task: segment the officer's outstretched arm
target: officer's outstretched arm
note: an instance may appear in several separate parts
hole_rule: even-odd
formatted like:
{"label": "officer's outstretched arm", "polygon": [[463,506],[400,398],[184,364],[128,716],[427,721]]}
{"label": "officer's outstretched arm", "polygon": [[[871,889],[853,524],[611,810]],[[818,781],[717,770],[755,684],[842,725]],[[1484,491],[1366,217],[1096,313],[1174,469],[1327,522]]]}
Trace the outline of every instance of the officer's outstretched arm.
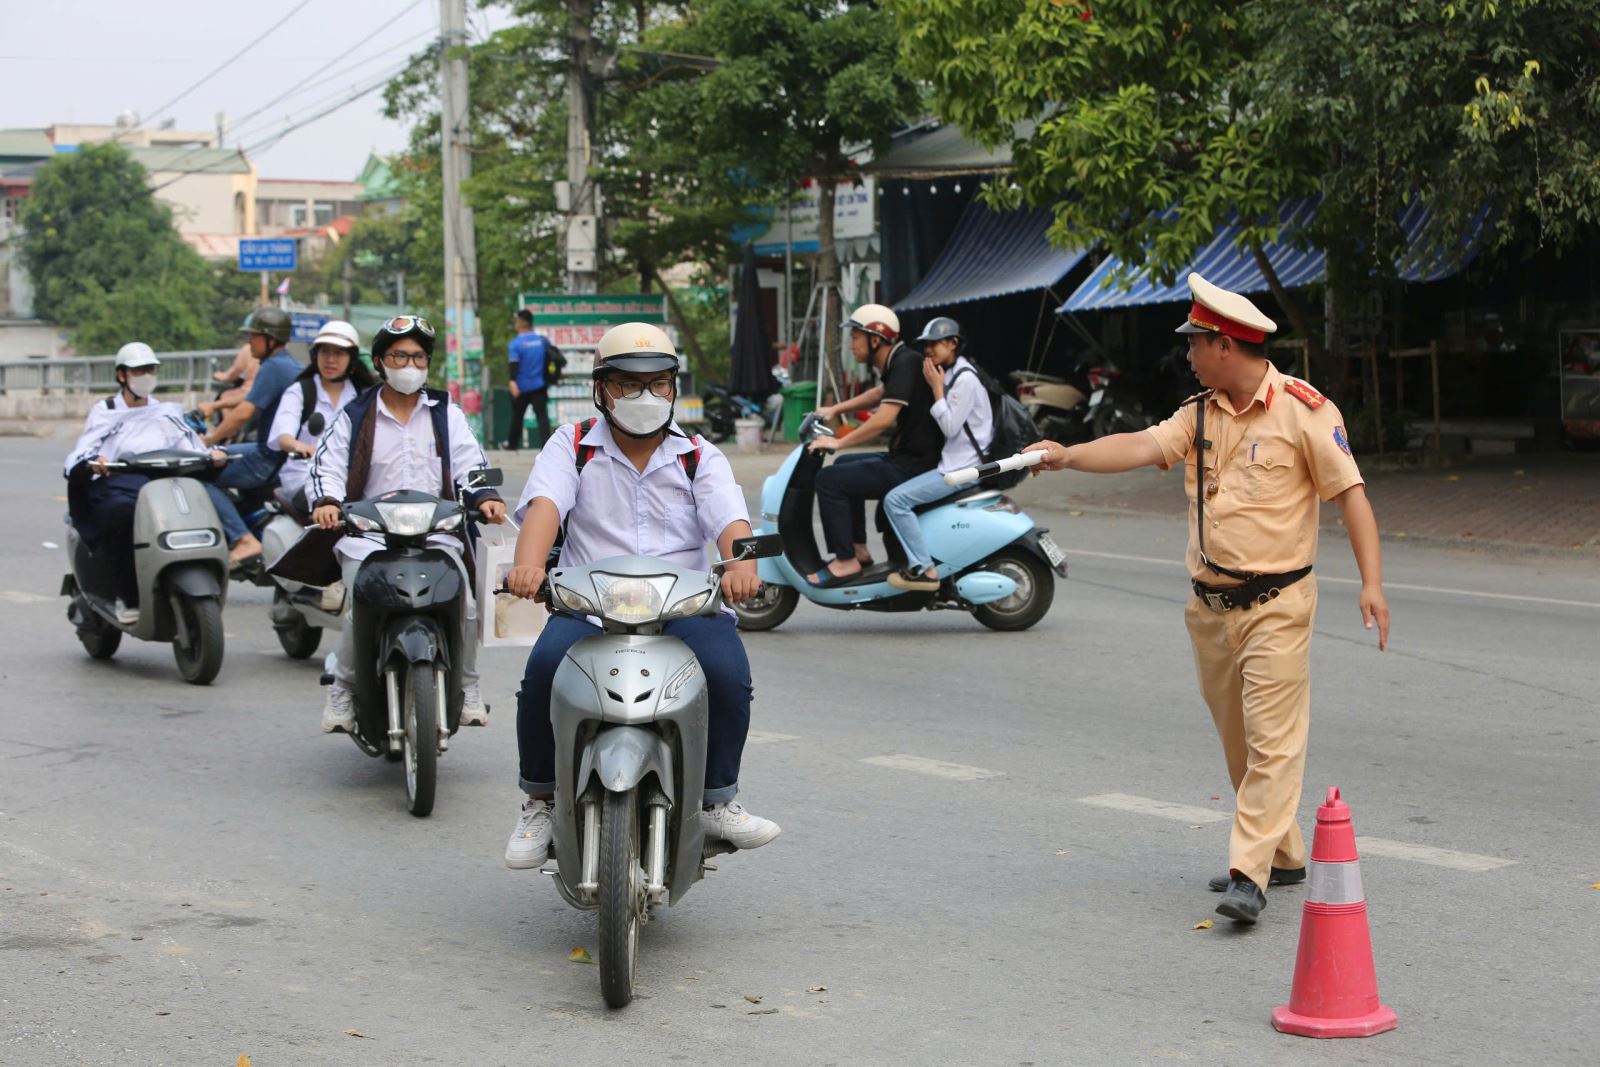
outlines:
{"label": "officer's outstretched arm", "polygon": [[1039,467],[1048,470],[1077,470],[1092,473],[1116,473],[1159,464],[1163,461],[1162,451],[1154,436],[1146,430],[1111,435],[1089,442],[1068,447],[1051,441],[1042,441],[1026,447],[1024,452],[1045,451],[1048,457]]}

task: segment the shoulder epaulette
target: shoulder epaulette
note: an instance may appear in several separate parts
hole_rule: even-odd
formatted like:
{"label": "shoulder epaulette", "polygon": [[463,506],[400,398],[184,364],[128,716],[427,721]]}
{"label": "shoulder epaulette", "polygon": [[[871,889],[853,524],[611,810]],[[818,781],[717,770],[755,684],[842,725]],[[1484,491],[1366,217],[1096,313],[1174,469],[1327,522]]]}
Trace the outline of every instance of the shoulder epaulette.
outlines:
{"label": "shoulder epaulette", "polygon": [[1315,410],[1327,402],[1326,397],[1303,381],[1293,378],[1284,378],[1284,390],[1311,409]]}

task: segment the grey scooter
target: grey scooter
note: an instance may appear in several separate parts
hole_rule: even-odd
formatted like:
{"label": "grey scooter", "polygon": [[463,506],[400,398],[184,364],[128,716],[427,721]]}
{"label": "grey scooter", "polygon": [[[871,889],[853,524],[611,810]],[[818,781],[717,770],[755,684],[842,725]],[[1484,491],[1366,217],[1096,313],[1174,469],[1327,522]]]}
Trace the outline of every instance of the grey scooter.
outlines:
{"label": "grey scooter", "polygon": [[782,538],[771,535],[734,541],[732,559],[717,562],[709,574],[638,556],[613,557],[586,567],[558,568],[550,573],[543,595],[559,609],[600,619],[604,633],[575,642],[558,668],[552,684],[551,713],[557,756],[550,853],[558,866],[546,870],[569,905],[598,911],[598,963],[603,997],[610,1007],[624,1007],[633,997],[638,934],[653,905],[676,904],[707,869],[705,857],[735,850],[723,842],[706,843],[698,817],[704,780],[709,706],[703,672],[687,645],[661,631],[673,619],[716,614],[722,607],[720,577],[727,563],[781,554]]}
{"label": "grey scooter", "polygon": [[130,456],[107,465],[109,471],[147,475],[151,479],[138,491],[133,528],[134,556],[141,606],[136,621],[119,620],[115,607],[114,576],[69,523],[66,547],[70,570],[62,581],[61,595],[72,597],[67,612],[86,651],[95,659],[109,659],[116,651],[125,632],[141,640],[171,642],[180,673],[190,684],[208,685],[220,671],[224,653],[222,610],[227,588],[228,553],[219,518],[204,487],[192,478],[213,464],[210,454],[164,449]]}
{"label": "grey scooter", "polygon": [[[291,496],[279,488],[268,508],[274,513],[262,529],[263,559],[267,566],[262,572],[262,583],[274,586],[274,597],[270,612],[270,621],[285,653],[294,659],[306,659],[316,652],[325,629],[340,629],[345,592],[340,581],[326,587],[307,584],[271,574],[271,567],[297,543],[311,525],[309,500],[303,487]],[[324,416],[318,411],[307,420],[306,431],[318,437],[326,426]],[[307,463],[302,458],[290,457],[285,463]]]}

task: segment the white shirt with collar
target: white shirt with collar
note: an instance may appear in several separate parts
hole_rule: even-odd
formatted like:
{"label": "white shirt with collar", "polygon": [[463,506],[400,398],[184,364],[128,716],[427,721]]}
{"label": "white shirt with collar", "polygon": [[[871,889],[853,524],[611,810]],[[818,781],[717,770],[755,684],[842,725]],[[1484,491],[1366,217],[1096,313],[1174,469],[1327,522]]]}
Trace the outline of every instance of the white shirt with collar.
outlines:
{"label": "white shirt with collar", "polygon": [[[402,424],[385,404],[381,391],[374,401],[370,416],[375,421],[371,461],[364,493],[368,499],[392,491],[409,489],[435,494],[440,491],[443,469],[436,447],[430,409],[440,402],[422,392],[408,422]],[[308,493],[312,501],[327,497],[340,501],[345,500],[351,442],[351,421],[347,411],[341,411],[325,431],[311,462]],[[486,457],[459,407],[451,402],[446,411],[452,476],[460,487],[470,471],[487,465]],[[345,536],[335,548],[338,553],[352,559],[364,559],[383,545],[379,538]],[[435,534],[428,543],[460,551],[460,539],[450,534]]]}
{"label": "white shirt with collar", "polygon": [[986,389],[978,377],[970,361],[963,356],[959,356],[945,373],[945,395],[931,406],[930,413],[947,437],[937,470],[944,473],[980,465],[983,461],[979,448],[973,446],[973,437],[984,450],[990,446],[993,436],[993,416]]}
{"label": "white shirt with collar", "polygon": [[90,410],[83,431],[66,460],[64,470],[69,474],[78,463],[103,455],[112,460],[139,453],[165,449],[191,449],[195,451],[209,451],[184,420],[182,407],[176,403],[148,400],[142,405],[130,407],[120,389],[109,408],[104,400],[97,401]]}
{"label": "white shirt with collar", "polygon": [[[564,566],[582,566],[617,555],[642,555],[692,569],[706,565],[706,546],[715,542],[732,522],[748,519],[748,508],[725,455],[711,443],[681,436],[675,423],[641,473],[619,448],[606,421],[600,418],[584,436],[583,444],[597,449],[579,476],[572,424],[560,427],[540,452],[516,507],[515,518],[522,523],[533,499],[542,497],[554,504],[567,530],[561,557]],[[700,447],[696,476],[692,484],[679,457]]]}
{"label": "white shirt with collar", "polygon": [[[266,447],[272,451],[283,451],[279,438],[286,434],[308,446],[317,446],[320,435],[312,435],[302,424],[311,416],[303,412],[303,392],[298,379],[283,393],[267,438]],[[352,381],[343,382],[337,401],[330,399],[324,382],[319,374],[313,378],[315,385],[315,412],[324,416],[324,434],[333,425],[338,414],[354,400],[359,391]],[[280,469],[279,482],[286,494],[293,494],[304,485],[309,475],[309,462],[290,456]]]}

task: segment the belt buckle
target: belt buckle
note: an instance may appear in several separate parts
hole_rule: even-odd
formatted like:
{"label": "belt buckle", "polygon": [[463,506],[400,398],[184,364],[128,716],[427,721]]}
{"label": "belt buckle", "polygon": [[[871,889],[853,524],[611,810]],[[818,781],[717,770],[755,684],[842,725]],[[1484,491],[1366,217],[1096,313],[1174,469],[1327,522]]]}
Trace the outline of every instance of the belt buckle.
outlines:
{"label": "belt buckle", "polygon": [[1221,593],[1207,592],[1202,595],[1204,601],[1210,609],[1217,613],[1224,613],[1230,609]]}

